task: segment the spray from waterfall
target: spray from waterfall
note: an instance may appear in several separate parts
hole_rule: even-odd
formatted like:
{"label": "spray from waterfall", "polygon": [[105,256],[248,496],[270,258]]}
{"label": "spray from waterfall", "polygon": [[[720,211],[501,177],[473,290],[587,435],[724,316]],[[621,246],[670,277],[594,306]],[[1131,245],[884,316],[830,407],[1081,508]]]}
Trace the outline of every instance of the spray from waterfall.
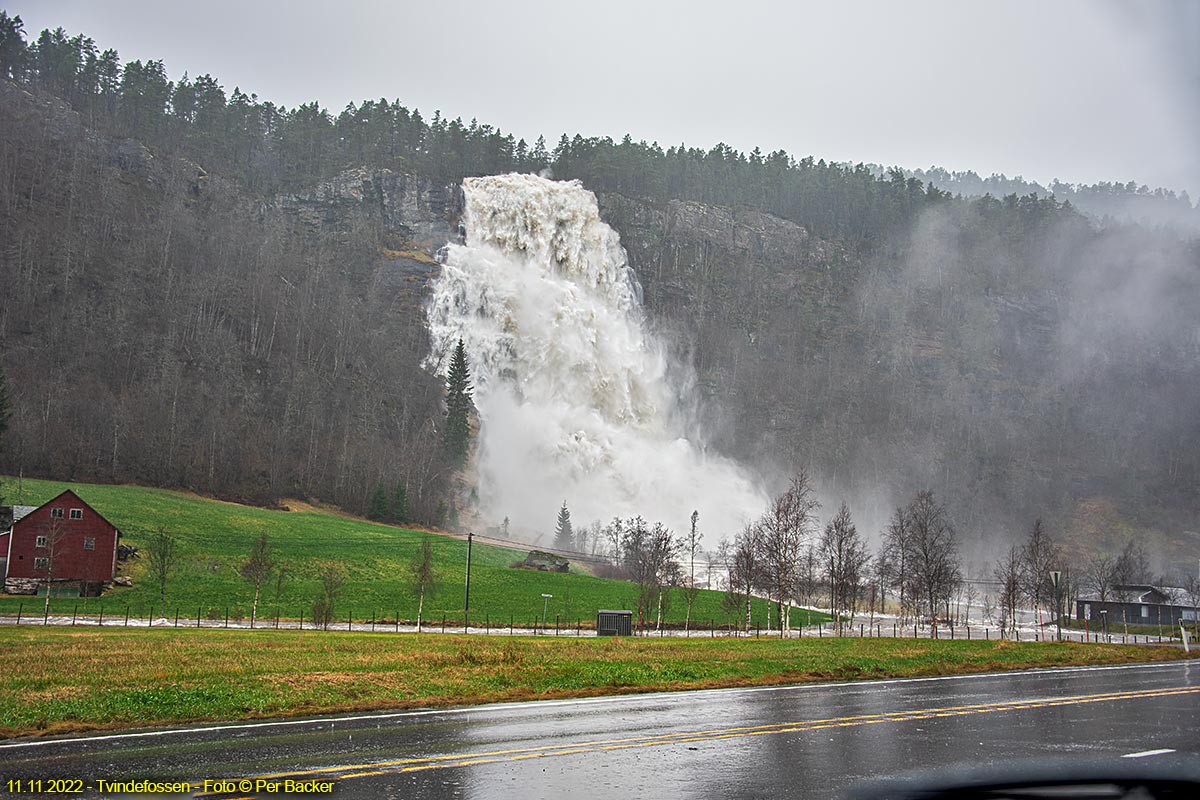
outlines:
{"label": "spray from waterfall", "polygon": [[493,524],[507,515],[520,538],[551,530],[561,502],[567,501],[576,524],[638,514],[682,532],[693,509],[699,510],[712,544],[764,509],[767,500],[746,472],[730,460],[708,454],[685,436],[689,421],[670,382],[665,351],[643,325],[640,288],[615,231],[600,219],[596,198],[576,181],[557,182],[531,175],[510,174],[464,180],[466,244],[449,246],[427,309],[434,349],[428,364],[444,370],[447,352],[462,337],[468,354],[481,426],[475,455],[481,516]]}

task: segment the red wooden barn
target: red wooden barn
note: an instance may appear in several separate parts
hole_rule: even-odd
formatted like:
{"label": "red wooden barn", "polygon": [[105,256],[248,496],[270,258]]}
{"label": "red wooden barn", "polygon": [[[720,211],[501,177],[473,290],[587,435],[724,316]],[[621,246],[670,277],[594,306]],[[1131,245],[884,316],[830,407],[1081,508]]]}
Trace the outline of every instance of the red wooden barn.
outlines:
{"label": "red wooden barn", "polygon": [[7,558],[4,587],[8,593],[32,594],[38,591],[38,586],[49,581],[53,583],[55,595],[75,589],[86,595],[97,595],[105,583],[112,581],[115,574],[119,530],[72,491],[67,490],[14,523],[11,532],[7,537]]}

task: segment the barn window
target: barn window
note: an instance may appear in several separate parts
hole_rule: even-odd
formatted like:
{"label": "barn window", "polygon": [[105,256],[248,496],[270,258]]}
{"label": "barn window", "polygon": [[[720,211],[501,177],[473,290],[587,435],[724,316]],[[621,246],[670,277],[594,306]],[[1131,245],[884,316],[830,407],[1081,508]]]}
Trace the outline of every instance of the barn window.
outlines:
{"label": "barn window", "polygon": [[70,513],[69,518],[73,520],[80,520],[83,518],[83,514],[82,509],[70,509]]}
{"label": "barn window", "polygon": [[40,548],[44,548],[48,546],[48,537],[43,535],[36,537],[36,547]]}
{"label": "barn window", "polygon": [[64,510],[60,507],[56,507],[50,509],[50,515],[52,519],[59,519],[63,518],[64,514]]}
{"label": "barn window", "polygon": [[49,563],[49,559],[46,557],[38,557],[34,559],[34,569],[48,569]]}
{"label": "barn window", "polygon": [[84,538],[83,545],[85,550],[95,550],[95,538]]}

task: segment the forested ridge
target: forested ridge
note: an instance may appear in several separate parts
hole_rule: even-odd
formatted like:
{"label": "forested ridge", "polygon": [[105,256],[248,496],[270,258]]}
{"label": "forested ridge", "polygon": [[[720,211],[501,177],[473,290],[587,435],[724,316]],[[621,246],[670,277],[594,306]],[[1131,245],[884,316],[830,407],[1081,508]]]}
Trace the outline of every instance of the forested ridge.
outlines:
{"label": "forested ridge", "polygon": [[[1195,205],[1186,191],[1177,192],[1163,187],[1154,188],[1131,181],[1122,182],[1104,181],[1094,184],[1075,184],[1054,180],[1045,185],[1019,177],[1011,178],[1002,174],[994,174],[984,178],[973,171],[951,171],[938,167],[901,171],[906,178],[914,178],[942,190],[968,197],[990,195],[997,197],[1012,195],[1052,196],[1061,202],[1068,202],[1077,209],[1095,218],[1125,222],[1140,222],[1150,226],[1175,225],[1187,230],[1200,229],[1200,206]],[[879,165],[868,165],[873,174],[884,175],[890,171]]]}
{"label": "forested ridge", "polygon": [[158,151],[183,152],[207,170],[235,179],[252,192],[268,195],[305,189],[352,166],[383,167],[427,176],[440,183],[457,185],[465,176],[551,168],[557,179],[581,178],[589,188],[660,200],[678,198],[723,205],[749,204],[827,234],[866,242],[909,223],[917,212],[950,196],[894,170],[879,180],[867,166],[838,164],[808,157],[797,159],[783,151],[743,154],[721,143],[708,150],[682,145],[662,147],[659,143],[564,134],[551,145],[541,136],[532,144],[477,120],[446,119],[436,110],[429,118],[393,99],[365,100],[334,115],[314,102],[287,109],[236,88],[230,91],[208,73],[172,81],[162,60],[121,62],[115,50],[102,50],[86,35],[46,29],[27,44],[11,18],[0,30],[0,73],[68,101],[89,124],[114,134],[133,137]]}
{"label": "forested ridge", "polygon": [[432,254],[457,223],[452,187],[469,175],[548,169],[597,191],[643,282],[650,317],[694,368],[719,447],[762,466],[811,465],[826,486],[873,508],[867,516],[881,523],[900,498],[933,486],[977,540],[1038,514],[1084,538],[1152,531],[1166,546],[1183,547],[1200,525],[1200,335],[1196,331],[1199,246],[1184,234],[1126,224],[1095,225],[1061,200],[1034,192],[966,200],[936,186],[942,179],[789,156],[577,136],[527,143],[484,123],[430,116],[385,98],[353,104],[335,115],[311,102],[288,110],[204,74],[171,80],[162,61],[128,62],[81,35],[46,30],[27,40],[12,17],[0,23],[0,269],[9,301],[0,314],[0,351],[14,411],[0,467],[56,477],[169,485],[263,502],[298,494],[362,511],[378,486],[407,485],[414,518],[435,524],[455,500],[439,429],[443,415],[441,381],[419,367],[430,346],[419,301]]}

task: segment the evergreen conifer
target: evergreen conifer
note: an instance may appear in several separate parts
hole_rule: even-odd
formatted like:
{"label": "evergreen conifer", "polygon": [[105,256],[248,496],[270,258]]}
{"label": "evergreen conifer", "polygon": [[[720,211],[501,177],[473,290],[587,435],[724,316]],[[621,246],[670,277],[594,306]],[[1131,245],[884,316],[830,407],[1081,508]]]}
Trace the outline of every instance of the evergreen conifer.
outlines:
{"label": "evergreen conifer", "polygon": [[380,522],[384,522],[388,520],[389,512],[387,494],[382,486],[377,486],[370,499],[366,515],[369,520]]}
{"label": "evergreen conifer", "polygon": [[453,353],[447,374],[446,421],[444,432],[444,445],[453,466],[460,467],[466,462],[470,439],[469,412],[471,404],[471,385],[469,381],[470,376],[463,339],[459,339]]}
{"label": "evergreen conifer", "polygon": [[573,528],[570,517],[570,514],[565,499],[558,515],[555,537],[555,548],[561,550],[573,550],[575,545]]}

